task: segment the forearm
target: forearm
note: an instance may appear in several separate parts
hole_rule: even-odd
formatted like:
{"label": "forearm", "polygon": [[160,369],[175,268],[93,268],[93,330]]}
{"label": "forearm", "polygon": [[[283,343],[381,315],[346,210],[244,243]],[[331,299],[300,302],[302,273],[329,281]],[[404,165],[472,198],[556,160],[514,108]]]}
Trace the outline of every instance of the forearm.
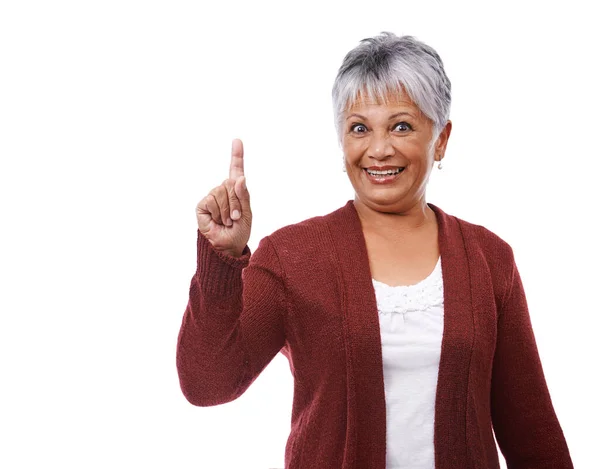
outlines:
{"label": "forearm", "polygon": [[499,312],[497,340],[492,379],[492,417],[497,440],[506,460],[508,469],[572,469],[573,467],[566,441],[553,406],[540,359],[531,322],[524,291],[518,271],[514,265],[510,290]]}
{"label": "forearm", "polygon": [[207,240],[199,234],[198,239],[198,268],[191,282],[189,297],[178,339],[177,350],[177,368],[182,390],[187,399],[195,405],[206,406],[215,405],[231,401],[237,397],[239,392],[239,384],[243,379],[246,369],[245,349],[241,339],[240,321],[243,305],[242,269],[247,265],[250,254],[248,249],[242,258],[234,259],[212,249]]}
{"label": "forearm", "polygon": [[188,400],[195,405],[206,406],[221,404],[236,399],[245,391],[283,346],[285,342],[284,316],[286,311],[284,277],[277,254],[268,238],[264,238],[251,258],[249,249],[245,249],[241,258],[235,258],[215,251],[207,240],[199,233],[198,242],[198,269],[191,282],[189,300],[179,334],[177,352],[177,366],[182,390]]}

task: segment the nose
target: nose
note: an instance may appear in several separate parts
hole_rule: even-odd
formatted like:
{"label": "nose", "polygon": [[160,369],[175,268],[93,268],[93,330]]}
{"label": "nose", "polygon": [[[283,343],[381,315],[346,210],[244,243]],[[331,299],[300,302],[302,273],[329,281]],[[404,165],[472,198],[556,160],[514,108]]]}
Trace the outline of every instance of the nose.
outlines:
{"label": "nose", "polygon": [[369,142],[368,155],[371,159],[372,158],[379,160],[383,160],[389,157],[393,156],[394,152],[393,146],[388,135],[383,135],[373,135],[371,141]]}

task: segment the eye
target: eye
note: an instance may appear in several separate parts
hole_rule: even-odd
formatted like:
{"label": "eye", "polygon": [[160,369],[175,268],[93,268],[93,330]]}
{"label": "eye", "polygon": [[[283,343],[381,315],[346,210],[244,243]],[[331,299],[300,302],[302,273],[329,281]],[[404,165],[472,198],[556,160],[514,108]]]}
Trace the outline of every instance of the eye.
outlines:
{"label": "eye", "polygon": [[406,132],[410,130],[412,130],[412,126],[406,122],[399,122],[394,126],[394,130],[397,131],[402,132]]}
{"label": "eye", "polygon": [[367,130],[366,126],[362,124],[356,123],[358,124],[354,124],[350,127],[350,131],[352,132],[361,133],[365,133]]}

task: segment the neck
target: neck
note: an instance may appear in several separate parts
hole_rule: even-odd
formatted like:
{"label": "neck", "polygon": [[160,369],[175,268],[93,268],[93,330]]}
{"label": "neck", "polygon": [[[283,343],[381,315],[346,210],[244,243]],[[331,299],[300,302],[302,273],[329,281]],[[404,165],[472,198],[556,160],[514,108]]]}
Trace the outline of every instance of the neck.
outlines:
{"label": "neck", "polygon": [[378,209],[378,207],[365,204],[357,197],[354,198],[354,206],[358,214],[363,230],[374,231],[384,235],[387,233],[392,233],[396,236],[400,233],[409,233],[416,232],[428,226],[432,223],[437,223],[435,214],[432,209],[428,206],[424,198],[411,206],[402,208],[401,210],[383,211],[385,208]]}

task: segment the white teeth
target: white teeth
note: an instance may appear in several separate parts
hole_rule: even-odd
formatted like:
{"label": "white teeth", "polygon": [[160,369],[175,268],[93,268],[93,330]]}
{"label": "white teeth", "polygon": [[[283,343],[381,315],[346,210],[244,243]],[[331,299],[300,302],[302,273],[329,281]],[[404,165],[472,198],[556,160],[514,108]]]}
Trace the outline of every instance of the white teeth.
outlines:
{"label": "white teeth", "polygon": [[373,170],[367,169],[367,172],[371,175],[375,175],[373,176],[380,175],[378,176],[393,175],[398,174],[401,170],[402,169],[398,168],[394,170],[382,170],[384,171],[377,170]]}

